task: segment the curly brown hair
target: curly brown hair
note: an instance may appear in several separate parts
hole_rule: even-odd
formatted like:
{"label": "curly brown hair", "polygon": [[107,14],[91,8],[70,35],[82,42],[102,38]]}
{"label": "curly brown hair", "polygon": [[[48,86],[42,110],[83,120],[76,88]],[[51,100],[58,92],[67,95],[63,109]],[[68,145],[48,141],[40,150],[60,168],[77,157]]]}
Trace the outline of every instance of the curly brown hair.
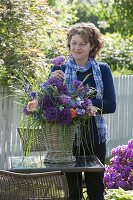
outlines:
{"label": "curly brown hair", "polygon": [[67,36],[67,45],[70,51],[70,43],[73,35],[78,34],[80,35],[83,40],[87,43],[89,42],[91,46],[93,46],[92,50],[90,52],[89,57],[95,58],[99,53],[103,46],[103,39],[102,41],[100,30],[92,23],[87,23],[81,22],[83,23],[77,23],[73,25],[71,25],[68,31]]}

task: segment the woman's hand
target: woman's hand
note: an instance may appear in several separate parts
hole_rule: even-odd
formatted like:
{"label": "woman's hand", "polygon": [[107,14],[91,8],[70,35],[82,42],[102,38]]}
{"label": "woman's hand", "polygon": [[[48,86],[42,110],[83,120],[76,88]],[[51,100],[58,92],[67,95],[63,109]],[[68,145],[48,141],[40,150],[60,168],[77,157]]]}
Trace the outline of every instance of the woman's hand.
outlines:
{"label": "woman's hand", "polygon": [[55,77],[59,79],[64,80],[64,72],[61,70],[57,70],[51,73],[51,77]]}

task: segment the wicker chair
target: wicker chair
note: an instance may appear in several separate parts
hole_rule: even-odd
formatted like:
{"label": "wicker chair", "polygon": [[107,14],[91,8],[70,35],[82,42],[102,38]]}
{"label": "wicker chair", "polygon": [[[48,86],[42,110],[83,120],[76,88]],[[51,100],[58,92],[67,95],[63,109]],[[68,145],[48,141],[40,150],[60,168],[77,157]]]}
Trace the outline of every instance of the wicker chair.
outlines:
{"label": "wicker chair", "polygon": [[[23,130],[22,128],[18,127],[17,130],[19,134],[20,137],[23,150],[25,152],[26,152],[28,147],[30,149],[30,153],[31,152],[46,151],[45,140],[44,134],[41,129],[36,129],[36,131],[32,132],[32,128],[31,130],[27,129],[25,129]],[[32,138],[31,135],[33,134],[34,134]]]}
{"label": "wicker chair", "polygon": [[68,199],[68,189],[67,180],[65,174],[61,172],[57,171],[53,172],[37,173],[25,174],[17,173],[1,170],[0,171],[0,200],[49,200],[53,199],[58,200],[58,199],[63,200]]}

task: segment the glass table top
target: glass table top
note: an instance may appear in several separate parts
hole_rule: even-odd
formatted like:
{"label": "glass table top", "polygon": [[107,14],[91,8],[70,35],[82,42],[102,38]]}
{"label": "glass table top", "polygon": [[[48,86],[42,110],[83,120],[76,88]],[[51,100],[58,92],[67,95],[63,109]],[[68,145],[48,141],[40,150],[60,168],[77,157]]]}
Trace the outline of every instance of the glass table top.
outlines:
{"label": "glass table top", "polygon": [[72,172],[100,172],[104,171],[104,165],[99,161],[97,157],[93,155],[89,156],[81,156],[77,157],[75,162],[67,163],[51,163],[46,161],[45,158],[47,156],[43,155],[34,155],[30,156],[26,156],[26,157],[21,156],[13,157],[9,157],[9,161],[8,170],[16,172],[25,173],[34,173],[48,171],[55,171]]}

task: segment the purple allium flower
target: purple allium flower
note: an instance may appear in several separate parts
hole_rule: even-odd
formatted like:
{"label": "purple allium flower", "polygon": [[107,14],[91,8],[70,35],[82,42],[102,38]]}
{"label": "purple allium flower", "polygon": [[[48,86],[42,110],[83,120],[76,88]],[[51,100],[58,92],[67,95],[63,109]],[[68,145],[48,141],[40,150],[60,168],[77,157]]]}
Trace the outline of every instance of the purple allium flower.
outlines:
{"label": "purple allium flower", "polygon": [[69,109],[66,108],[60,111],[58,111],[57,122],[57,123],[62,125],[65,124],[69,125],[72,121],[72,116]]}
{"label": "purple allium flower", "polygon": [[57,88],[60,94],[64,94],[68,95],[68,90],[67,85],[62,82],[63,81],[58,81],[57,86]]}
{"label": "purple allium flower", "polygon": [[45,95],[41,97],[39,103],[40,108],[43,110],[49,107],[54,107],[54,105],[56,102],[53,96],[47,95]]}
{"label": "purple allium flower", "polygon": [[44,113],[43,118],[48,120],[50,122],[55,122],[57,117],[57,112],[58,112],[56,108],[54,107],[50,107],[46,109]]}
{"label": "purple allium flower", "polygon": [[27,108],[27,104],[23,109],[23,113],[28,116],[28,115],[32,114],[28,111],[27,112],[26,106]]}
{"label": "purple allium flower", "polygon": [[83,86],[82,84],[79,91],[79,88],[78,91],[78,96],[84,99],[85,99],[86,95],[87,97],[88,99],[91,95],[92,97],[91,92],[91,91],[88,85]]}
{"label": "purple allium flower", "polygon": [[58,78],[54,77],[50,77],[47,81],[48,84],[51,85],[56,85],[56,83],[60,80]]}
{"label": "purple allium flower", "polygon": [[62,56],[58,56],[52,59],[52,63],[56,66],[60,66],[64,64],[64,58]]}
{"label": "purple allium flower", "polygon": [[88,107],[88,106],[92,106],[92,101],[89,99],[85,99],[81,105],[83,109],[84,108],[86,111]]}
{"label": "purple allium flower", "polygon": [[68,103],[71,99],[71,97],[67,95],[63,94],[60,96],[60,102],[63,104],[68,104]]}
{"label": "purple allium flower", "polygon": [[31,91],[33,92],[29,92],[31,93],[29,94],[31,98],[31,99],[35,100],[38,94],[39,93],[35,91]]}
{"label": "purple allium flower", "polygon": [[47,82],[49,85],[56,86],[58,90],[59,94],[68,94],[68,90],[67,86],[63,81],[58,79],[59,78],[54,77],[50,77],[48,80],[48,82]]}
{"label": "purple allium flower", "polygon": [[84,88],[83,87],[83,83],[82,82],[78,80],[74,80],[73,83],[74,88],[75,90],[80,89]]}

